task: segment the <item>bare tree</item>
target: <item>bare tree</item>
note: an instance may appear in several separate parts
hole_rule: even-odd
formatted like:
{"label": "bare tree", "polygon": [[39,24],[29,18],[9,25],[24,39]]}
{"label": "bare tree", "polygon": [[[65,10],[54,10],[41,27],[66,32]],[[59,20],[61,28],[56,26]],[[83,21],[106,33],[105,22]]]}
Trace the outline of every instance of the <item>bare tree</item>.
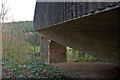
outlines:
{"label": "bare tree", "polygon": [[[1,34],[0,32],[1,36],[0,34],[1,38],[2,39],[2,34],[4,31],[3,26],[4,28],[4,22],[6,15],[10,9],[7,5],[7,0],[1,0],[1,1],[0,5],[1,3],[0,8],[0,21],[1,25],[0,28],[1,32],[0,30]],[[5,51],[3,51],[2,54],[5,54],[3,52]],[[1,41],[2,44],[2,40],[1,39]]]}
{"label": "bare tree", "polygon": [[7,5],[7,0],[1,0],[1,4],[0,8],[1,6],[0,15],[0,22],[2,22],[3,23],[6,15],[10,9]]}
{"label": "bare tree", "polygon": [[[2,53],[2,27],[1,26],[2,26],[0,22],[0,59],[1,61],[2,59],[1,60]],[[0,60],[0,78],[1,80],[2,78],[2,65]]]}
{"label": "bare tree", "polygon": [[[2,53],[2,26],[4,26],[4,20],[6,13],[7,15],[8,9],[5,8],[7,1],[3,2],[5,1],[2,0],[1,4],[0,17],[0,60],[3,60],[1,59]],[[2,65],[0,63],[0,80],[2,77]]]}
{"label": "bare tree", "polygon": [[26,33],[25,36],[25,40],[26,42],[31,44],[34,48],[33,53],[35,55],[35,59],[36,59],[37,53],[38,48],[36,51],[36,46],[40,45],[39,44],[39,40],[40,42],[39,37],[40,37],[37,33],[29,32],[31,33]]}

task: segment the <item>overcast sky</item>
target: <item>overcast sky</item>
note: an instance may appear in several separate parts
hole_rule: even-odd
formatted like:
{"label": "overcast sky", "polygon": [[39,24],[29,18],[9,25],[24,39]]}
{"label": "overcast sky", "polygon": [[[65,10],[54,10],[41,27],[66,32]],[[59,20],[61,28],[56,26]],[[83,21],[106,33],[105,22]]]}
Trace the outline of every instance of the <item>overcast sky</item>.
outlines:
{"label": "overcast sky", "polygon": [[[36,1],[36,0],[2,0],[4,1],[9,1],[7,3],[7,7],[9,5],[11,9],[10,11],[9,9],[9,14],[8,12],[7,17],[5,21],[11,22],[12,21],[22,21],[29,20],[33,20],[35,7]],[[56,1],[54,0],[37,0],[39,1]],[[107,0],[110,1],[119,1],[117,0]],[[56,0],[59,1],[63,1],[61,0]],[[84,0],[79,0],[82,1],[86,1]],[[98,0],[93,0],[96,1],[100,1]],[[1,0],[0,0],[0,2],[3,1]],[[101,0],[104,1],[106,0]],[[1,7],[1,3],[0,4]]]}
{"label": "overcast sky", "polygon": [[[8,2],[7,1],[7,6],[10,6],[11,9],[10,9],[8,14],[7,15],[6,21],[13,21],[11,20],[18,21],[32,20],[33,20],[34,12],[35,8],[36,0],[7,0]],[[1,3],[2,0],[0,0]]]}

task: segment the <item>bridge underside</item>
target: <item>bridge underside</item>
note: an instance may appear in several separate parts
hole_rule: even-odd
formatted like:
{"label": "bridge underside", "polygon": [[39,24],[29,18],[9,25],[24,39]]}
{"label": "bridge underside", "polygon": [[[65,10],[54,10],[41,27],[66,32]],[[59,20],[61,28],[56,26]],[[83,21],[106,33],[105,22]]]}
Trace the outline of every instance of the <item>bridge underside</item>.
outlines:
{"label": "bridge underside", "polygon": [[119,22],[120,12],[120,8],[116,8],[118,9],[115,9],[92,15],[79,18],[73,19],[73,20],[58,24],[51,27],[46,28],[38,30],[40,36],[47,38],[50,40],[52,40],[65,46],[68,46],[77,50],[82,51],[88,54],[90,54],[96,57],[103,59],[107,59],[108,61],[118,63],[119,57],[120,59],[119,55],[120,51],[119,52],[120,47],[119,40],[120,42]]}

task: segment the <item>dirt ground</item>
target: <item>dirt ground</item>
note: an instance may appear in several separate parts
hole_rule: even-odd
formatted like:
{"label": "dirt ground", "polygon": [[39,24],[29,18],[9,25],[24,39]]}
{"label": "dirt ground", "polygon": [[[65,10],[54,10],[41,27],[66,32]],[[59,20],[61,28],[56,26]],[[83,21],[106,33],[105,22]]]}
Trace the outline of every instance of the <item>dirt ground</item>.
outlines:
{"label": "dirt ground", "polygon": [[105,63],[99,62],[76,62],[78,63],[71,62],[68,62],[64,63],[54,63],[53,65],[60,68],[64,70],[75,74],[75,78],[118,78],[119,76],[119,69],[118,71],[119,66],[118,68],[119,65],[111,63],[107,63],[103,62]]}

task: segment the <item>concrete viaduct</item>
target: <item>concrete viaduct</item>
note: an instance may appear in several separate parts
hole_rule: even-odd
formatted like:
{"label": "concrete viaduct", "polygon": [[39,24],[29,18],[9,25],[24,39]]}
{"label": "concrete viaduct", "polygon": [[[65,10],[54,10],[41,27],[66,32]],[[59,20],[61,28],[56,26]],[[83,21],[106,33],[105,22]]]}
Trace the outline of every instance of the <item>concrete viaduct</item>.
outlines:
{"label": "concrete viaduct", "polygon": [[120,28],[119,24],[120,10],[120,3],[118,2],[36,2],[36,5],[34,17],[34,30],[38,32],[40,34],[41,38],[41,45],[40,43],[41,48],[41,52],[48,53],[48,59],[49,63],[55,63],[62,62],[66,62],[67,60],[66,50],[66,46],[70,47],[77,50],[82,51],[88,54],[90,54],[96,57],[101,59],[105,59],[109,61],[109,62],[118,63],[119,61],[120,55],[119,57],[120,51]]}

